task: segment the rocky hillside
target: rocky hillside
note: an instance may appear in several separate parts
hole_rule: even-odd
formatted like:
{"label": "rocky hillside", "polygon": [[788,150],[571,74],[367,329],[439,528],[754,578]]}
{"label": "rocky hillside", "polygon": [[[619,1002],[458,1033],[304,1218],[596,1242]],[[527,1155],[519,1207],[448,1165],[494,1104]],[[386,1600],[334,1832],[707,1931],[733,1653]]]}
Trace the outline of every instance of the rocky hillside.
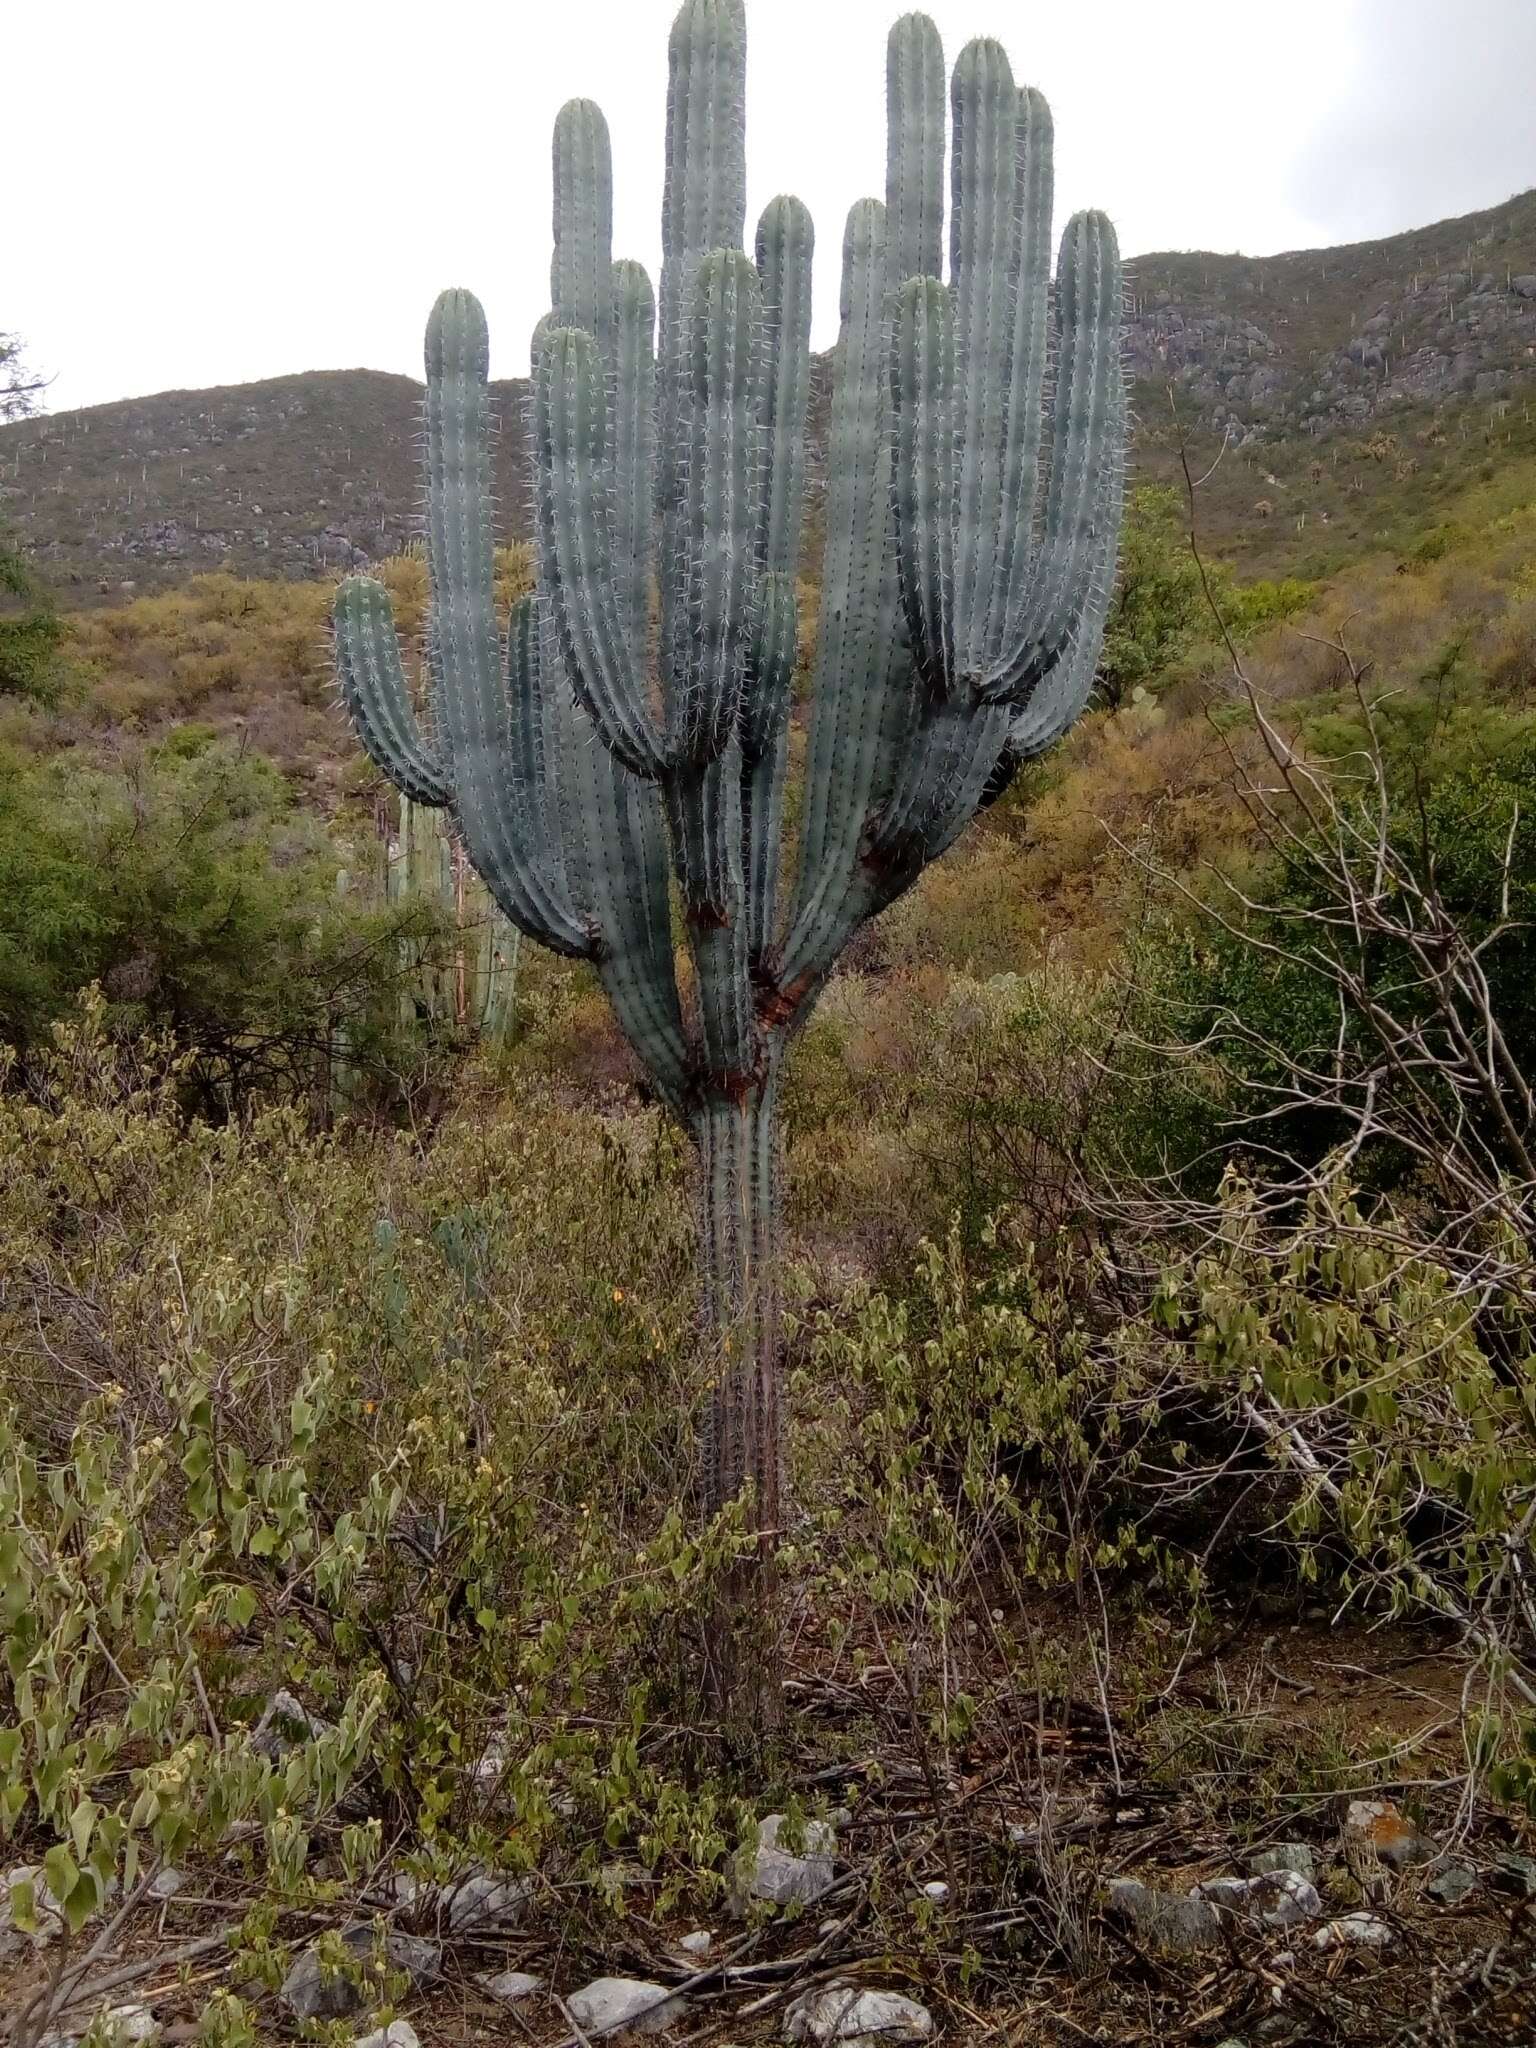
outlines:
{"label": "rocky hillside", "polygon": [[[1320,538],[1389,539],[1405,505],[1431,504],[1438,486],[1457,488],[1493,445],[1525,440],[1536,361],[1536,191],[1491,210],[1379,242],[1261,259],[1197,254],[1145,256],[1131,267],[1129,361],[1138,385],[1141,473],[1166,478],[1176,467],[1170,386],[1180,427],[1206,455],[1226,440],[1238,451],[1208,495],[1214,537],[1232,553],[1267,569],[1314,565]],[[417,530],[418,485],[414,449],[419,387],[405,377],[354,371],[311,373],[203,392],[173,392],[0,427],[0,509],[75,604],[171,585],[212,566],[268,577],[321,576],[398,551]],[[528,524],[522,384],[496,386],[502,426],[495,461],[504,537],[524,537]],[[816,490],[829,367],[818,363],[810,468]]]}
{"label": "rocky hillside", "polygon": [[1154,254],[1133,265],[1130,361],[1137,380],[1163,393],[1171,382],[1191,421],[1204,430],[1274,433],[1356,427],[1395,411],[1475,399],[1499,404],[1536,376],[1536,191],[1493,209],[1381,241],[1258,259],[1200,254]]}

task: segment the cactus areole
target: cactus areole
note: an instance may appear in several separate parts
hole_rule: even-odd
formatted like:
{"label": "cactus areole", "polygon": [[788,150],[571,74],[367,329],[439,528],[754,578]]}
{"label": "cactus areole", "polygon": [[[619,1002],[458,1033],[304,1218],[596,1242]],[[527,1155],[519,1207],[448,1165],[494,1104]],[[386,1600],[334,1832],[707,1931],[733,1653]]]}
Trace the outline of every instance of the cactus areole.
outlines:
{"label": "cactus areole", "polygon": [[[813,233],[800,201],[775,197],[744,254],[745,21],[742,0],[686,0],[671,31],[660,305],[641,266],[612,258],[609,131],[595,104],[572,101],[555,121],[552,307],[533,337],[533,411],[539,583],[501,629],[493,604],[487,326],[470,292],[445,291],[430,314],[425,347],[431,716],[417,718],[383,587],[351,577],[336,597],[335,632],[343,697],[371,758],[413,803],[449,807],[471,860],[509,919],[536,942],[595,965],[629,1045],[696,1147],[703,1306],[716,1371],[705,1470],[710,1508],[744,1495],[761,1542],[734,1596],[740,1622],[765,1616],[773,1541],[786,1513],[777,1271],[781,1168],[776,1109],[786,1050],[846,947],[1085,706],[1116,568],[1125,436],[1119,254],[1109,221],[1090,211],[1068,221],[1051,283],[1052,155],[1050,112],[990,39],[967,45],[946,88],[939,33],[927,16],[907,14],[889,35],[886,196],[855,203],[845,228],[825,496],[825,545],[796,846],[781,845],[797,652]],[[742,1655],[738,1627],[717,1679],[729,1712],[751,1724],[772,1711],[771,1654]],[[681,1000],[672,933],[674,884],[693,970],[690,1002]]]}

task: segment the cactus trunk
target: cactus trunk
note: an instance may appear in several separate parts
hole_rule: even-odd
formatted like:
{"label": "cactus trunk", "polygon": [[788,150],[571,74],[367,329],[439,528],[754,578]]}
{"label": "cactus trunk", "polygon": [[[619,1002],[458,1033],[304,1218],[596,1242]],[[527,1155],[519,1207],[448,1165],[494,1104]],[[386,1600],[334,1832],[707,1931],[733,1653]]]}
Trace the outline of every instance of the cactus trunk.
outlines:
{"label": "cactus trunk", "polygon": [[743,1498],[747,1528],[756,1540],[727,1578],[707,1646],[706,1687],[720,1719],[748,1730],[769,1725],[776,1714],[774,1638],[776,1630],[774,1553],[785,1503],[785,1426],[778,1271],[779,1181],[778,1079],[776,1074],[739,1096],[711,1100],[695,1116],[697,1217],[703,1266],[703,1321],[713,1372],[704,1472],[705,1507],[713,1515]]}
{"label": "cactus trunk", "polygon": [[[1086,706],[1115,573],[1125,429],[1118,250],[1104,215],[1073,217],[1050,291],[1051,121],[1040,94],[1017,85],[999,44],[973,42],[955,65],[946,119],[942,47],[927,16],[904,15],[888,40],[886,198],[857,201],[847,219],[829,444],[825,547],[797,857],[784,847],[801,555],[813,233],[802,203],[775,197],[744,252],[746,26],[742,0],[684,0],[671,33],[661,289],[612,252],[612,170],[607,125],[590,101],[569,102],[555,123],[552,303],[532,346],[539,587],[501,630],[491,607],[488,336],[478,300],[446,291],[428,322],[426,435],[435,735],[417,719],[381,585],[349,578],[334,612],[340,680],[360,738],[382,770],[416,803],[448,807],[470,859],[511,924],[558,953],[592,963],[654,1091],[697,1146],[702,1317],[714,1377],[703,1493],[712,1513],[743,1499],[751,1542],[710,1643],[710,1684],[731,1723],[759,1730],[772,1720],[773,1551],[787,1507],[778,1294],[778,1086],[785,1055],[845,949]],[[680,908],[693,970],[685,1004],[671,938]],[[943,281],[947,135],[949,280]]]}

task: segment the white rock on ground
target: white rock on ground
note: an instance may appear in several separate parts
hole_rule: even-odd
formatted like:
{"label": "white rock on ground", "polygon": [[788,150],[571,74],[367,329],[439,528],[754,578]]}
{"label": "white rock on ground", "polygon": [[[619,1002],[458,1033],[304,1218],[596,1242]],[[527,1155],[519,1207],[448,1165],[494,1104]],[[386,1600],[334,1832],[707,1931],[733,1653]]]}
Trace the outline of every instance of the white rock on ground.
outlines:
{"label": "white rock on ground", "polygon": [[[162,2028],[147,2006],[136,2001],[104,2009],[98,2016],[102,2037],[114,2048],[133,2048],[133,2044],[152,2043],[158,2039]],[[77,2048],[84,2036],[65,2031],[56,2031],[43,2037],[40,2048]]]}
{"label": "white rock on ground", "polygon": [[1348,1806],[1345,1823],[1346,1842],[1375,1856],[1381,1862],[1396,1870],[1434,1861],[1440,1852],[1437,1844],[1427,1837],[1389,1800],[1353,1800]]}
{"label": "white rock on ground", "polygon": [[513,1923],[521,1916],[529,1895],[527,1884],[513,1878],[497,1878],[484,1873],[471,1873],[443,1890],[441,1901],[449,1929],[456,1933],[492,1925],[504,1926]]}
{"label": "white rock on ground", "polygon": [[1323,1903],[1314,1885],[1294,1869],[1281,1869],[1246,1879],[1224,1878],[1208,1881],[1194,1887],[1191,1895],[1219,1909],[1253,1920],[1270,1931],[1299,1926],[1322,1915]]}
{"label": "white rock on ground", "polygon": [[647,2033],[661,2031],[682,2017],[687,2008],[683,1998],[669,1995],[664,1987],[650,1982],[619,1977],[605,1977],[593,1981],[571,1995],[566,2005],[581,2030],[592,2035],[615,2033]]}
{"label": "white rock on ground", "polygon": [[528,1973],[512,1970],[499,1973],[478,1975],[475,1980],[486,1994],[502,2004],[515,2005],[535,1995],[544,1989],[544,1980]]}
{"label": "white rock on ground", "polygon": [[1321,1950],[1327,1951],[1347,1946],[1385,1948],[1393,1939],[1391,1927],[1370,1912],[1358,1911],[1343,1916],[1317,1929],[1313,1936],[1314,1945]]}
{"label": "white rock on ground", "polygon": [[791,2043],[836,2044],[836,2048],[892,2048],[892,2044],[927,2041],[933,2033],[932,2016],[924,2006],[898,1993],[860,1988],[854,1985],[833,1984],[804,1994],[791,2005],[784,2020],[784,2038]]}
{"label": "white rock on ground", "polygon": [[1312,1849],[1307,1844],[1291,1842],[1277,1844],[1255,1853],[1248,1860],[1249,1872],[1255,1876],[1290,1870],[1313,1882],[1316,1878],[1316,1866]]}
{"label": "white rock on ground", "polygon": [[678,1943],[679,1950],[690,1957],[698,1959],[707,1957],[712,1950],[714,1937],[709,1930],[693,1930],[681,1937]]}
{"label": "white rock on ground", "polygon": [[749,1896],[778,1904],[809,1903],[828,1891],[834,1882],[835,1831],[828,1822],[812,1820],[803,1824],[803,1850],[797,1854],[779,1846],[780,1835],[788,1823],[785,1814],[769,1814],[759,1825],[756,1855],[747,1886]]}
{"label": "white rock on ground", "polygon": [[[365,2001],[365,1993],[343,1975],[325,1973],[316,1949],[308,1949],[296,1959],[284,1979],[278,1996],[296,2019],[339,2018],[356,2013]],[[382,1943],[389,1967],[407,1974],[414,1984],[431,1983],[441,1972],[441,1948],[435,1941],[391,1931]],[[375,1930],[370,1923],[345,1930],[340,1937],[344,1946],[358,1962],[367,1961],[375,1950]]]}
{"label": "white rock on ground", "polygon": [[413,2027],[405,2021],[397,2020],[382,2029],[376,2030],[358,2038],[353,2048],[420,2048],[419,2039]]}
{"label": "white rock on ground", "polygon": [[270,1696],[250,1737],[252,1750],[271,1761],[299,1746],[306,1740],[313,1740],[330,1731],[333,1725],[310,1713],[290,1691],[279,1689]]}
{"label": "white rock on ground", "polygon": [[945,1881],[935,1880],[924,1884],[922,1888],[922,1896],[937,1905],[948,1901],[950,1894],[950,1887]]}
{"label": "white rock on ground", "polygon": [[167,1867],[159,1872],[150,1885],[148,1895],[152,1900],[167,1901],[184,1889],[189,1880],[187,1874],[173,1867]]}

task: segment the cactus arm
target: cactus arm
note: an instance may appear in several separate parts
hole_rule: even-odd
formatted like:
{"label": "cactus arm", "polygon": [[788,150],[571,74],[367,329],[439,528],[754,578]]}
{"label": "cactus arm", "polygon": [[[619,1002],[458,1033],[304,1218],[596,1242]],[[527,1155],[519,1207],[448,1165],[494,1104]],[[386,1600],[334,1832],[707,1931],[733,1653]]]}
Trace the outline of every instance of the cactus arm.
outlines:
{"label": "cactus arm", "polygon": [[661,773],[665,761],[635,650],[625,636],[618,603],[606,485],[606,407],[603,365],[595,339],[582,329],[548,328],[542,335],[535,378],[534,428],[538,461],[538,502],[542,565],[571,678],[603,741],[632,772],[652,779]]}
{"label": "cactus arm", "polygon": [[[707,252],[740,246],[745,215],[745,17],[743,0],[683,0],[670,33],[658,344],[658,437],[657,500],[663,561],[680,563],[687,553],[684,505],[686,459],[690,446],[691,334],[695,271]],[[680,672],[691,627],[685,590],[669,575],[660,579],[662,673],[667,678]]]}
{"label": "cactus arm", "polygon": [[681,1116],[690,1065],[673,960],[664,833],[656,787],[630,775],[598,738],[584,710],[566,690],[571,739],[566,755],[567,828],[584,849],[583,878],[586,906],[599,935],[595,958],[600,978],[622,1032],[670,1108]]}
{"label": "cactus arm", "polygon": [[1002,485],[1002,548],[984,644],[994,661],[1030,570],[1044,420],[1044,382],[1049,350],[1051,241],[1053,197],[1053,127],[1049,107],[1039,91],[1026,87],[1019,92],[1016,132],[1017,168],[1013,251],[1009,268],[1016,282]]}
{"label": "cactus arm", "polygon": [[561,954],[591,958],[599,937],[569,888],[560,839],[560,819],[544,737],[541,699],[545,686],[535,600],[528,596],[513,607],[508,628],[505,712],[498,726],[461,735],[461,777],[455,809],[467,852],[503,914],[520,930]]}
{"label": "cactus arm", "polygon": [[553,251],[551,263],[551,305],[554,325],[578,327],[592,334],[606,357],[611,347],[614,305],[612,269],[612,160],[608,126],[600,109],[588,99],[568,101],[557,116],[553,141]]}
{"label": "cactus arm", "polygon": [[1017,176],[1018,96],[1006,54],[998,43],[981,38],[965,46],[956,65],[952,87],[953,114],[951,260],[956,388],[954,403],[955,477],[952,507],[955,526],[952,602],[955,681],[979,674],[989,665],[986,637],[1004,542],[1002,484],[1006,439],[1006,405],[1015,304],[1012,264]]}
{"label": "cactus arm", "polygon": [[765,398],[765,473],[757,547],[760,575],[755,636],[741,715],[743,846],[749,953],[756,973],[777,933],[783,800],[788,764],[788,712],[798,640],[797,572],[805,485],[805,429],[808,404],[813,228],[808,211],[799,200],[783,195],[770,202],[757,225],[756,258],[764,310]]}
{"label": "cactus arm", "polygon": [[1104,215],[1092,212],[1075,215],[1064,231],[1058,268],[1057,307],[1058,347],[1051,457],[1041,538],[1033,570],[1019,594],[1000,658],[983,685],[984,696],[1021,705],[1068,650],[1101,568],[1103,542],[1119,516],[1125,423],[1124,381],[1121,362],[1122,292],[1120,263],[1114,230]]}
{"label": "cactus arm", "polygon": [[456,764],[462,743],[487,744],[499,730],[502,714],[501,652],[493,599],[493,545],[489,508],[490,492],[488,338],[483,309],[471,293],[454,289],[441,294],[428,321],[426,340],[427,549],[432,592],[430,635],[439,714]]}
{"label": "cactus arm", "polygon": [[614,565],[622,631],[641,660],[649,641],[655,445],[654,295],[643,267],[623,260],[613,265],[614,327]]}
{"label": "cactus arm", "polygon": [[799,1001],[846,929],[841,907],[858,865],[861,836],[875,796],[887,786],[907,726],[912,696],[911,664],[899,645],[895,566],[887,543],[891,465],[887,433],[889,366],[883,313],[887,259],[885,207],[866,199],[851,208],[844,237],[841,332],[837,351],[827,467],[826,536],[820,621],[814,668],[805,803],[793,915],[783,950],[778,1003]]}
{"label": "cactus arm", "polygon": [[754,975],[760,975],[777,935],[783,796],[787,778],[790,698],[797,650],[797,608],[792,578],[786,573],[770,573],[761,580],[757,634],[753,660],[752,687],[744,703],[741,733],[744,854],[749,954]]}
{"label": "cactus arm", "polygon": [[759,557],[765,571],[793,578],[799,564],[801,522],[805,490],[805,428],[809,395],[811,292],[814,229],[808,210],[799,200],[783,194],[770,202],[759,221],[756,238],[756,259],[763,311],[764,350],[768,366],[764,404],[766,472]]}
{"label": "cactus arm", "polygon": [[889,33],[887,48],[887,114],[888,144],[886,203],[890,287],[894,292],[911,277],[940,277],[943,241],[946,84],[941,40],[934,22],[922,13],[911,13],[898,20]]}
{"label": "cactus arm", "polygon": [[403,670],[388,592],[374,578],[348,577],[338,589],[332,616],[340,690],[358,737],[380,771],[412,802],[440,807],[451,799],[449,775],[421,734],[411,703]]}
{"label": "cactus arm", "polygon": [[699,765],[720,755],[734,735],[750,653],[756,586],[755,554],[761,496],[762,332],[760,289],[756,270],[742,251],[718,251],[704,257],[696,272],[688,415],[690,441],[682,503],[685,581],[691,629],[676,652],[669,682],[668,752],[671,762]]}
{"label": "cactus arm", "polygon": [[901,287],[893,321],[891,361],[893,443],[892,484],[895,547],[902,603],[918,672],[932,694],[942,697],[950,687],[955,665],[954,630],[951,602],[955,576],[954,526],[955,452],[953,409],[956,361],[951,298],[945,287],[933,278],[911,278]]}

